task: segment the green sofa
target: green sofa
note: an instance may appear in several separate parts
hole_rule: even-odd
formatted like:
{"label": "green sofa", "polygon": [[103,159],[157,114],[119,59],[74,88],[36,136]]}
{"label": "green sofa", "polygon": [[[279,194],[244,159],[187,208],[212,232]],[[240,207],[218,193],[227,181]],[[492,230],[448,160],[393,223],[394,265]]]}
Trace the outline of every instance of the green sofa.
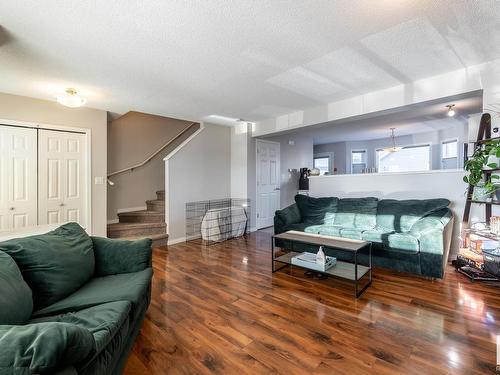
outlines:
{"label": "green sofa", "polygon": [[[449,207],[450,201],[446,199],[406,200],[385,199],[381,200],[372,197],[360,198],[345,198],[341,199],[334,197],[314,198],[298,194],[295,198],[296,203],[282,210],[276,211],[274,219],[274,230],[276,234],[291,230],[324,235],[364,240],[372,242],[372,265],[434,278],[442,278],[450,247],[453,224],[453,216]],[[307,245],[278,240],[275,245],[297,251],[317,252],[317,248]],[[342,260],[352,261],[352,256],[345,252],[327,249],[328,254]],[[368,254],[361,254],[360,261],[366,263]]]}
{"label": "green sofa", "polygon": [[68,223],[46,234],[9,240],[0,243],[0,374],[120,374],[140,328],[151,299],[151,239],[133,241],[115,240],[89,236],[77,223]]}

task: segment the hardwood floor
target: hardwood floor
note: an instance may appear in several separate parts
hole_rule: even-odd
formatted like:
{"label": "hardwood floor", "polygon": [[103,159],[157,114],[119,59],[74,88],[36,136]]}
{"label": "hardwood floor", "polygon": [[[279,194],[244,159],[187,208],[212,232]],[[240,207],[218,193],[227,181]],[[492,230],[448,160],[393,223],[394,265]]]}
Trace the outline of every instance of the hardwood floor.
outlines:
{"label": "hardwood floor", "polygon": [[444,280],[434,281],[378,269],[374,271],[374,282],[359,300],[354,298],[351,284],[343,284],[333,279],[318,281],[305,278],[303,272],[297,268],[271,273],[269,233],[255,232],[246,239],[238,239],[208,247],[195,244],[181,244],[154,250],[154,271],[152,303],[124,374],[335,374],[478,374],[495,373],[496,355],[496,335],[500,333],[500,288],[470,282],[450,268]]}

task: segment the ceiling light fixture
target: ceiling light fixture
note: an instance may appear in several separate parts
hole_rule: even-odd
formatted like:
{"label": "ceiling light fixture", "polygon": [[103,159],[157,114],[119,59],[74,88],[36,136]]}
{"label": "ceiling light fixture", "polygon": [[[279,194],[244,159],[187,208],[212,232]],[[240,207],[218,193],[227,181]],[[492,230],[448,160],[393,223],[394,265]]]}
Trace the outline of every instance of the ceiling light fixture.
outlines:
{"label": "ceiling light fixture", "polygon": [[74,108],[80,107],[84,105],[87,101],[85,97],[80,96],[76,90],[72,88],[67,88],[63,94],[60,94],[56,96],[57,102],[67,107]]}
{"label": "ceiling light fixture", "polygon": [[450,104],[452,105],[446,105],[446,106],[448,109],[447,114],[449,117],[453,117],[455,114],[455,109],[454,111],[455,104]]}
{"label": "ceiling light fixture", "polygon": [[395,137],[394,130],[395,132],[395,128],[390,128],[391,132],[391,140],[392,146],[384,148],[383,151],[388,152],[396,152],[402,149],[402,147],[396,147]]}

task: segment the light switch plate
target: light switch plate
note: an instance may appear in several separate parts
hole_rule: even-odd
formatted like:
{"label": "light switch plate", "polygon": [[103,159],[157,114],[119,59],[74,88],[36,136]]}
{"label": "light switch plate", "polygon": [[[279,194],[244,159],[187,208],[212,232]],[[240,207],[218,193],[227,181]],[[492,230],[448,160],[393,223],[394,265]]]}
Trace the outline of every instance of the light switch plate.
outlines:
{"label": "light switch plate", "polygon": [[101,177],[95,177],[95,183],[96,185],[100,185],[104,184],[104,177],[100,176]]}

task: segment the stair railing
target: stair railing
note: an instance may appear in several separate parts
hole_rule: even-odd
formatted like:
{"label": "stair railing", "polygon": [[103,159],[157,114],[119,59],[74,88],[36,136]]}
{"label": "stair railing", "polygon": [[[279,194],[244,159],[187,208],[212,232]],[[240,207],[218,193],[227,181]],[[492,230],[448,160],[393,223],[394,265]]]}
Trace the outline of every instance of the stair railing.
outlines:
{"label": "stair railing", "polygon": [[188,127],[184,129],[172,138],[166,143],[154,152],[143,161],[134,165],[107,174],[107,180],[110,185],[115,185],[109,178],[120,174],[128,171],[132,171],[143,166],[149,162],[166,148],[170,145],[181,136],[188,130],[193,126],[198,124],[197,122],[193,122]]}

